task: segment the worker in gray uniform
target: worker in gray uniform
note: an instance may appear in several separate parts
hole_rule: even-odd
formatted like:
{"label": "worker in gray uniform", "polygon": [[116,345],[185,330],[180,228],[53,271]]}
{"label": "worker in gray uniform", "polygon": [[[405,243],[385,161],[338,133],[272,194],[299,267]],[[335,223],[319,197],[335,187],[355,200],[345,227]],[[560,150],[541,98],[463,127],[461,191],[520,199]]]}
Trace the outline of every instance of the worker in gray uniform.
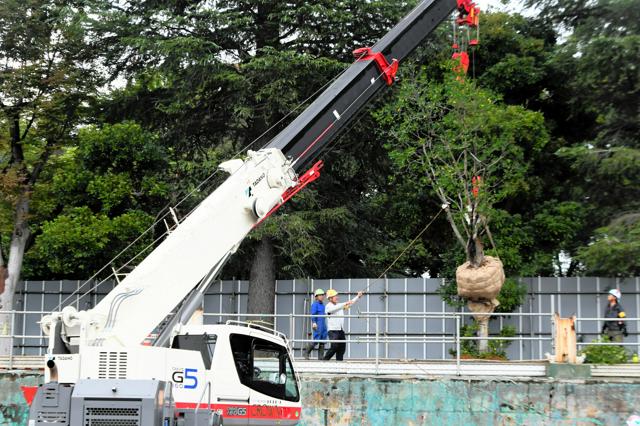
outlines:
{"label": "worker in gray uniform", "polygon": [[611,342],[623,342],[623,336],[627,337],[628,334],[625,321],[619,320],[627,317],[622,306],[620,303],[621,293],[618,289],[611,289],[608,293],[608,302],[605,311],[605,318],[610,319],[603,324],[602,334],[608,336]]}

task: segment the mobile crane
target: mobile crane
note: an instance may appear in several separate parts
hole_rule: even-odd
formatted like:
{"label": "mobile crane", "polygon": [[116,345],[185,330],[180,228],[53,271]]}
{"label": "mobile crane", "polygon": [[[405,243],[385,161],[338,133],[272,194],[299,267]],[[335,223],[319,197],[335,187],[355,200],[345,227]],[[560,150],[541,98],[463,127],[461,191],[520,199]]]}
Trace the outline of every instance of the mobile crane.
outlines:
{"label": "mobile crane", "polygon": [[[204,294],[218,273],[249,232],[304,187],[319,177],[322,161],[309,166],[321,152],[380,90],[394,83],[399,64],[457,8],[459,19],[465,19],[476,6],[468,0],[424,0],[373,46],[354,50],[355,62],[347,69],[294,120],[261,149],[248,152],[246,159],[234,159],[219,165],[230,176],[166,237],[150,254],[92,309],[80,311],[68,306],[43,318],[40,325],[48,339],[44,385],[38,388],[31,404],[29,425],[116,426],[181,426],[297,424],[301,416],[299,380],[294,370],[286,337],[278,332],[255,325],[230,321],[221,325],[191,325],[189,319],[202,302]],[[152,347],[141,343],[160,324],[165,324]]]}

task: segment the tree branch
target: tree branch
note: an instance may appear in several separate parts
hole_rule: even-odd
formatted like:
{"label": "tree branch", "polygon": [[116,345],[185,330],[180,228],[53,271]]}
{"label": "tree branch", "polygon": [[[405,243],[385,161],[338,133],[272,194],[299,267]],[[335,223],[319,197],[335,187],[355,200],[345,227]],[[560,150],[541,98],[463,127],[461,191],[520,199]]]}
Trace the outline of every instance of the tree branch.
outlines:
{"label": "tree branch", "polygon": [[40,174],[44,168],[50,157],[53,151],[54,143],[50,141],[48,141],[44,149],[44,150],[30,174],[28,181],[28,187],[31,188],[36,182]]}
{"label": "tree branch", "polygon": [[35,110],[34,111],[22,134],[20,138],[21,141],[25,139],[34,122],[36,117]]}
{"label": "tree branch", "polygon": [[436,187],[436,192],[441,200],[443,204],[447,204],[447,207],[445,208],[447,219],[451,226],[453,231],[456,238],[463,248],[466,248],[466,244],[456,224],[450,209],[449,204],[444,194],[444,192],[441,187]]}
{"label": "tree branch", "polygon": [[1,241],[1,234],[0,236],[0,296],[3,292],[4,294],[5,287],[5,283],[6,279],[8,276],[7,270],[5,264]]}
{"label": "tree branch", "polygon": [[9,162],[10,164],[21,163],[24,161],[24,157],[23,150],[21,143],[20,134],[20,119],[18,111],[14,111],[11,118],[12,119],[11,128],[11,157]]}

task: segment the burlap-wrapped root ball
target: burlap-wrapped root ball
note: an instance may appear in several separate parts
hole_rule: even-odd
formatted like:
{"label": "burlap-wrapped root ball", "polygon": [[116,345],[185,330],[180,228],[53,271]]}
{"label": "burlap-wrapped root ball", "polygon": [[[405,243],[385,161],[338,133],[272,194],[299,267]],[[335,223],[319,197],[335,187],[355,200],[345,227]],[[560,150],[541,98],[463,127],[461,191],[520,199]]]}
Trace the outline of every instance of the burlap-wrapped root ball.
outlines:
{"label": "burlap-wrapped root ball", "polygon": [[492,300],[497,297],[505,280],[503,265],[500,259],[489,256],[485,256],[483,264],[478,267],[472,267],[468,261],[457,268],[456,272],[457,290],[459,296],[474,300]]}

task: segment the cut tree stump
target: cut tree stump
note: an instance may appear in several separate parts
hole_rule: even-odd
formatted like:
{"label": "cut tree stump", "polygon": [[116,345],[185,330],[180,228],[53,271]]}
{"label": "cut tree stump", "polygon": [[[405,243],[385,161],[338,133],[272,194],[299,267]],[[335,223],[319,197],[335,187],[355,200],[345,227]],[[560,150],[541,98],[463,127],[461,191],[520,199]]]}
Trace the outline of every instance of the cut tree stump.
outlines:
{"label": "cut tree stump", "polygon": [[555,362],[560,363],[566,362],[575,364],[577,361],[577,342],[575,326],[575,316],[568,318],[562,318],[556,313],[554,314],[555,338]]}

